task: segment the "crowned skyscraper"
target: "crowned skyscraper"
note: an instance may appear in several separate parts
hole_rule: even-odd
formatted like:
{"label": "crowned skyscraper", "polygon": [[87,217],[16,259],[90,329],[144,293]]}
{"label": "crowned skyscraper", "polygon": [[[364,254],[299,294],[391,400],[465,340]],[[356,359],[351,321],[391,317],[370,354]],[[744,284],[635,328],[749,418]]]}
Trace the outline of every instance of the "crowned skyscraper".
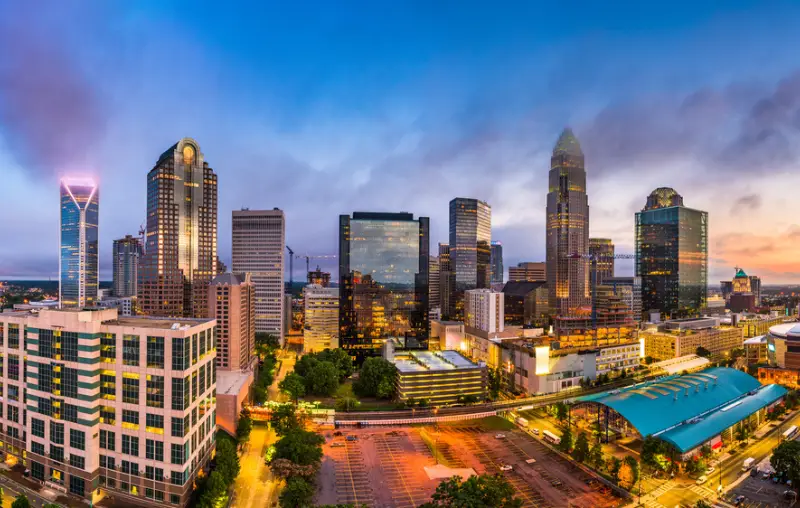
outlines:
{"label": "crowned skyscraper", "polygon": [[550,309],[555,315],[566,316],[573,315],[580,309],[590,305],[588,256],[589,242],[589,209],[586,188],[586,175],[584,163],[584,155],[576,138],[570,129],[566,127],[560,136],[552,153],[546,212],[546,255],[547,279]]}
{"label": "crowned skyscraper", "polygon": [[146,314],[156,316],[205,318],[208,313],[208,285],[217,272],[217,177],[204,158],[196,141],[190,138],[183,138],[162,154],[147,177],[147,232],[145,253],[140,264],[140,277],[138,287],[140,309]]}
{"label": "crowned skyscraper", "polygon": [[99,193],[96,183],[89,178],[65,178],[61,180],[60,191],[61,223],[60,232],[60,275],[59,292],[60,306],[65,307],[82,308],[90,305],[97,299],[98,285],[98,239]]}

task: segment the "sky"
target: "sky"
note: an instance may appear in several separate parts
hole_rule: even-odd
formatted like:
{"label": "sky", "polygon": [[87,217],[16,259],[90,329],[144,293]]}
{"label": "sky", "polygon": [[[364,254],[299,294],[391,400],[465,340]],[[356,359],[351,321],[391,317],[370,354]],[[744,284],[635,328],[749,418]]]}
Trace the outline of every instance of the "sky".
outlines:
{"label": "sky", "polygon": [[[337,253],[338,215],[361,211],[405,211],[431,218],[432,245],[447,241],[448,202],[455,196],[480,198],[492,205],[493,239],[503,242],[506,266],[545,259],[545,202],[550,153],[563,127],[572,126],[586,154],[591,236],[612,238],[619,253],[633,253],[634,216],[655,187],[675,187],[688,207],[709,211],[709,286],[732,277],[735,265],[769,283],[800,283],[800,222],[792,189],[800,188],[800,10],[798,2],[728,1],[623,2],[401,1],[237,2],[142,0],[136,2],[0,0],[0,278],[58,278],[58,177],[65,175],[92,175],[100,181],[100,278],[110,280],[112,239],[136,233],[146,217],[146,176],[160,154],[183,137],[194,137],[219,180],[219,255],[230,263],[232,209],[283,208],[287,218],[287,242],[297,254],[328,255]],[[617,274],[632,274],[632,262],[619,260]],[[336,260],[322,258],[318,264],[335,272]],[[304,261],[297,260],[295,280],[303,278]]]}

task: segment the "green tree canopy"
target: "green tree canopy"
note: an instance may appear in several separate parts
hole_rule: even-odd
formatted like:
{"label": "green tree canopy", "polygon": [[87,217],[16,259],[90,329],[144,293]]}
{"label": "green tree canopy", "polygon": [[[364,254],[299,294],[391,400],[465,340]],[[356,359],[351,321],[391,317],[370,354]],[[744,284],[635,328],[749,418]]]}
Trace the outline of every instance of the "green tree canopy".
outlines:
{"label": "green tree canopy", "polygon": [[604,458],[601,444],[599,441],[594,444],[590,450],[589,455],[588,461],[591,466],[598,470],[600,470],[604,464]]}
{"label": "green tree canopy", "polygon": [[696,354],[701,357],[708,358],[712,355],[711,351],[706,348],[702,346],[698,346],[696,350]]}
{"label": "green tree canopy", "polygon": [[322,451],[321,447],[324,442],[324,438],[316,433],[299,429],[293,429],[278,440],[275,444],[275,452],[274,459],[286,459],[298,465],[313,465],[319,463],[322,457]]}
{"label": "green tree canopy", "polygon": [[560,443],[557,446],[558,449],[566,453],[568,453],[572,450],[573,446],[573,439],[571,429],[567,426],[564,430],[562,434]]}
{"label": "green tree canopy", "polygon": [[271,413],[271,424],[276,433],[280,436],[284,435],[292,430],[302,428],[303,422],[300,416],[298,415],[294,406],[287,404],[283,404],[274,407]]}
{"label": "green tree canopy", "polygon": [[278,384],[280,391],[290,396],[292,400],[296,403],[300,397],[304,396],[306,392],[306,386],[303,377],[295,372],[291,372]]}
{"label": "green tree canopy", "polygon": [[463,508],[518,508],[522,506],[522,501],[514,497],[514,490],[510,483],[501,475],[492,475],[485,474],[477,476],[472,476],[463,482],[458,476],[442,481],[436,489],[429,502],[423,504],[418,508],[438,508],[442,507]]}
{"label": "green tree canopy", "polygon": [[227,491],[227,487],[226,482],[222,475],[219,471],[215,470],[209,476],[202,485],[202,489],[198,501],[198,508],[217,508],[226,495]]}
{"label": "green tree canopy", "polygon": [[237,436],[237,440],[240,445],[246,443],[249,439],[252,430],[253,424],[252,419],[249,414],[246,410],[242,410],[240,414],[237,426],[236,432]]}
{"label": "green tree canopy", "polygon": [[353,374],[353,362],[351,356],[344,349],[338,348],[333,349],[325,349],[317,354],[317,358],[321,361],[327,361],[332,363],[336,367],[338,374],[340,383]]}
{"label": "green tree canopy", "polygon": [[346,396],[340,398],[336,400],[335,407],[336,411],[341,411],[348,412],[352,410],[357,409],[361,402],[357,398],[353,397]]}
{"label": "green tree canopy", "polygon": [[23,494],[21,494],[15,498],[11,505],[11,508],[31,508],[31,504],[27,497]]}
{"label": "green tree canopy", "polygon": [[559,422],[563,424],[564,421],[568,418],[569,410],[568,406],[563,402],[557,402],[555,405],[555,409],[556,417]]}
{"label": "green tree canopy", "polygon": [[295,476],[288,479],[279,497],[280,506],[283,508],[303,508],[311,506],[315,491],[315,489],[313,485],[301,477]]}
{"label": "green tree canopy", "polygon": [[792,482],[793,486],[800,485],[800,441],[789,440],[791,441],[785,441],[775,448],[770,459],[770,463],[777,473],[786,475]]}
{"label": "green tree canopy", "polygon": [[295,364],[294,368],[294,372],[303,377],[307,376],[308,374],[319,361],[317,354],[310,353],[302,356]]}
{"label": "green tree canopy", "polygon": [[304,377],[306,393],[321,396],[330,396],[334,394],[338,388],[339,384],[339,375],[336,366],[332,363],[328,361],[319,361],[306,373]]}
{"label": "green tree canopy", "polygon": [[229,439],[217,439],[215,460],[216,464],[216,471],[219,471],[226,485],[231,485],[240,472],[240,464],[238,455],[235,447]]}
{"label": "green tree canopy", "polygon": [[358,378],[353,385],[353,389],[356,394],[363,397],[367,397],[390,398],[394,396],[395,387],[396,369],[392,363],[382,358],[372,357],[366,359],[362,365]]}
{"label": "green tree canopy", "polygon": [[576,440],[574,448],[572,452],[572,456],[576,461],[581,462],[585,462],[589,457],[589,445],[587,437],[585,433],[581,432]]}

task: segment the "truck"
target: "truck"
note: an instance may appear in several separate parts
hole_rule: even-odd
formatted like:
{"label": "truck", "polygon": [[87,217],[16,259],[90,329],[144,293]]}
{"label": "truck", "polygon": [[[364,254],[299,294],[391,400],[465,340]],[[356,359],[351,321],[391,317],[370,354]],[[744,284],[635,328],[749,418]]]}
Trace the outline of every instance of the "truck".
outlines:
{"label": "truck", "polygon": [[750,458],[745,459],[743,463],[742,471],[746,471],[750,470],[753,466],[755,462],[755,458],[750,457]]}
{"label": "truck", "polygon": [[516,420],[516,423],[522,427],[527,428],[528,424],[528,420],[522,417],[518,417]]}

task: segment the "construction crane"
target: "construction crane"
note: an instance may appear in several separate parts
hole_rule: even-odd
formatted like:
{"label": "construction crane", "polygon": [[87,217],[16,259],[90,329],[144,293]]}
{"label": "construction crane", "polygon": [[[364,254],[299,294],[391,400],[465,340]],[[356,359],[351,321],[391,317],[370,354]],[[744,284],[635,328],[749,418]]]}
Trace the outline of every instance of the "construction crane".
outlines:
{"label": "construction crane", "polygon": [[310,273],[310,259],[334,259],[338,257],[337,255],[298,255],[297,258],[299,259],[304,258],[306,261],[306,270],[307,274]]}
{"label": "construction crane", "polygon": [[289,254],[289,265],[290,279],[288,289],[286,292],[291,294],[293,285],[293,260],[295,256],[294,251],[286,244],[286,248]]}
{"label": "construction crane", "polygon": [[596,297],[597,275],[597,264],[598,260],[607,260],[622,259],[635,259],[635,255],[631,254],[618,254],[610,255],[606,254],[600,255],[574,253],[567,256],[566,257],[570,259],[586,259],[590,261],[591,265],[592,289],[591,303],[592,307],[591,317],[593,330],[597,328],[597,312]]}

